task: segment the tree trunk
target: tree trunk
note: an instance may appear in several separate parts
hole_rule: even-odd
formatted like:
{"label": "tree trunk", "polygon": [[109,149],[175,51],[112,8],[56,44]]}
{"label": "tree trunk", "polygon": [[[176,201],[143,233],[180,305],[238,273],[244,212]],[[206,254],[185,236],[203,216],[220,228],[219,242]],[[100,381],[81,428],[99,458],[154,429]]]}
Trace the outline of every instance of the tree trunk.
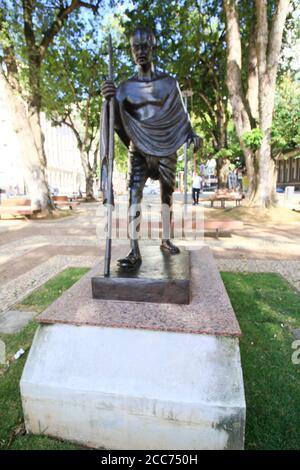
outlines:
{"label": "tree trunk", "polygon": [[[94,172],[89,162],[89,156],[85,150],[84,151],[82,143],[78,141],[78,147],[80,151],[80,156],[85,176],[86,186],[86,195],[85,199],[88,201],[92,201],[95,200],[94,192],[93,188],[94,182]],[[78,133],[76,134],[79,140],[79,135]]]}
{"label": "tree trunk", "polygon": [[[248,200],[249,204],[259,206],[264,208],[272,206],[276,199],[275,163],[271,157],[271,132],[277,70],[282,40],[283,30],[289,6],[289,0],[279,0],[272,21],[270,31],[267,10],[267,0],[255,0],[255,24],[251,32],[249,48],[248,88],[247,92],[248,104],[243,91],[241,71],[242,63],[242,56],[241,39],[238,16],[234,0],[223,0],[227,30],[226,36],[227,46],[227,77],[226,77],[236,130],[245,156],[247,171],[249,179]],[[258,109],[259,127],[263,135],[262,144],[255,154],[243,144],[243,132],[251,130],[251,123],[257,114]],[[258,98],[258,107],[256,102]]]}
{"label": "tree trunk", "polygon": [[[261,176],[259,177],[257,186],[254,191],[251,198],[250,203],[251,206],[257,206],[263,208],[269,208],[274,206],[278,203],[276,190],[277,182],[277,169],[275,163],[273,159],[269,159],[267,163],[263,165],[260,171]],[[266,155],[268,155],[268,151],[266,151]],[[262,172],[264,174],[262,177]]]}
{"label": "tree trunk", "polygon": [[[252,21],[250,29],[249,45],[248,56],[248,74],[246,99],[248,106],[250,115],[255,126],[258,119],[258,85],[259,87],[258,78],[257,55],[256,47],[257,37],[257,26],[256,21]],[[255,20],[255,18],[252,19]]]}
{"label": "tree trunk", "polygon": [[88,176],[86,176],[86,198],[84,198],[88,201],[93,201],[95,200],[93,187],[94,183],[94,176],[92,170]]}
{"label": "tree trunk", "polygon": [[194,152],[193,154],[194,168],[194,172],[197,172],[198,171],[197,166],[197,152]]}
{"label": "tree trunk", "polygon": [[7,107],[10,111],[15,131],[20,144],[20,164],[23,169],[25,182],[28,189],[33,210],[53,209],[51,201],[46,172],[46,161],[43,146],[43,137],[39,115],[35,114],[28,115],[23,101],[17,93],[13,89],[0,72],[0,92],[7,103]]}
{"label": "tree trunk", "polygon": [[276,166],[271,154],[271,133],[274,105],[276,82],[278,63],[282,40],[283,30],[288,9],[289,0],[279,0],[270,31],[269,30],[267,12],[267,0],[256,0],[257,34],[258,83],[259,117],[259,126],[263,135],[262,143],[258,151],[258,175],[257,186],[251,200],[251,205],[268,208],[276,204]]}
{"label": "tree trunk", "polygon": [[218,187],[219,189],[223,189],[227,187],[227,186],[229,171],[230,160],[226,157],[219,157],[217,160],[217,171]]}
{"label": "tree trunk", "polygon": [[[241,39],[238,16],[233,0],[223,0],[227,29],[226,33],[227,53],[227,63],[226,82],[229,94],[229,97],[232,108],[235,127],[239,140],[242,149],[244,154],[248,178],[249,179],[248,196],[252,193],[255,186],[254,156],[253,152],[245,146],[243,139],[243,134],[251,130],[251,119],[246,104],[246,100],[243,89],[241,68],[242,66],[242,54]],[[251,94],[251,90],[248,87],[248,94]],[[254,86],[254,81],[252,85]]]}

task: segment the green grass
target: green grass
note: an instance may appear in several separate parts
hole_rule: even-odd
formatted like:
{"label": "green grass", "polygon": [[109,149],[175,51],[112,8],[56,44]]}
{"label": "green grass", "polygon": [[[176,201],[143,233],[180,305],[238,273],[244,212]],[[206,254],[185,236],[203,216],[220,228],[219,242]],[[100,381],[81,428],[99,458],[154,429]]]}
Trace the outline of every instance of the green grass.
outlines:
{"label": "green grass", "polygon": [[290,330],[294,328],[300,328],[300,296],[281,276],[274,274],[265,274],[221,273],[242,331],[242,336],[240,342],[247,408],[246,425],[246,439],[245,448],[250,449],[300,449],[300,365],[293,365],[291,358],[294,351],[291,346],[294,339]]}
{"label": "green grass", "polygon": [[[294,328],[300,328],[300,296],[283,278],[274,274],[221,273],[240,324],[243,334],[240,341],[247,407],[246,428],[246,449],[300,449],[300,428],[299,424],[300,408],[300,365],[293,365],[291,359],[293,351],[291,347],[293,340],[290,330]],[[43,436],[25,435],[19,388],[19,382],[29,349],[38,323],[33,321],[19,333],[11,335],[0,335],[5,342],[10,363],[9,367],[0,367],[0,449],[80,449],[74,444]],[[20,303],[17,308],[39,311],[43,310],[84,274],[88,269],[70,268],[51,280]],[[14,353],[22,347],[27,352],[15,362],[11,360]]]}
{"label": "green grass", "polygon": [[58,297],[66,290],[72,286],[83,275],[90,269],[88,268],[67,268],[57,276],[45,283],[43,287],[39,288],[15,306],[16,309],[25,310],[35,311],[40,313]]}
{"label": "green grass", "polygon": [[[15,334],[0,334],[0,339],[5,342],[6,350],[6,354],[9,366],[0,366],[0,449],[47,449],[51,450],[68,449],[78,449],[78,446],[43,436],[34,436],[25,434],[20,394],[19,389],[19,383],[24,365],[33,339],[34,334],[38,326],[37,321],[31,321],[29,325],[20,332]],[[15,307],[23,310],[27,309],[31,311],[41,312],[66,290],[82,277],[90,268],[68,268],[31,294]],[[13,355],[21,348],[25,350],[25,354],[15,361],[13,359]]]}

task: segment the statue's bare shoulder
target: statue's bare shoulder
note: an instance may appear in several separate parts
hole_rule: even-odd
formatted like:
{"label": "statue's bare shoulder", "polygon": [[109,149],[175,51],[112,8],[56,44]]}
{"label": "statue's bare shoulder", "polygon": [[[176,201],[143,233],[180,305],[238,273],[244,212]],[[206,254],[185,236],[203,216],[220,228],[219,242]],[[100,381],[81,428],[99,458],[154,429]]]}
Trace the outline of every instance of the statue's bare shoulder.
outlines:
{"label": "statue's bare shoulder", "polygon": [[[120,84],[117,88],[116,93],[116,97],[117,101],[121,102],[125,100],[132,92],[132,90],[137,88],[137,84],[142,83],[148,83],[138,79],[138,75],[135,75],[130,78],[120,83]],[[160,86],[159,82],[163,82],[164,87],[171,90],[175,86],[178,84],[175,78],[168,74],[163,72],[157,72],[151,81],[153,83],[157,82],[157,85]]]}

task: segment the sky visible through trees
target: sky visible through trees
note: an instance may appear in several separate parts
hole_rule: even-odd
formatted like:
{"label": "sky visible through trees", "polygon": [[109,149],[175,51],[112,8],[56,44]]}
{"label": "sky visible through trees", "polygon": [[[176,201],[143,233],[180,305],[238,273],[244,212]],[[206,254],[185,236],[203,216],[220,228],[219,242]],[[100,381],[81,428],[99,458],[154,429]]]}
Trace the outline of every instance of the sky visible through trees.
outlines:
{"label": "sky visible through trees", "polygon": [[[88,186],[97,173],[97,158],[99,115],[102,99],[100,95],[100,83],[107,75],[107,34],[112,33],[114,45],[114,63],[116,84],[132,75],[134,71],[129,48],[128,33],[137,24],[154,28],[158,41],[156,66],[177,77],[181,88],[192,88],[193,96],[189,101],[189,108],[194,126],[203,139],[203,146],[197,157],[198,163],[212,157],[217,158],[219,169],[230,161],[243,166],[249,157],[258,176],[261,157],[261,146],[264,141],[264,132],[260,116],[251,110],[248,130],[237,131],[236,111],[228,90],[228,79],[232,78],[226,55],[228,44],[227,28],[229,19],[226,0],[173,0],[168,2],[141,0],[133,0],[120,2],[91,0],[84,2],[77,0],[0,0],[0,39],[1,77],[6,81],[12,105],[20,115],[20,104],[15,102],[16,93],[32,111],[29,129],[25,121],[17,123],[20,129],[19,135],[30,140],[30,133],[35,146],[40,149],[33,166],[36,170],[45,163],[38,113],[44,111],[54,124],[64,123],[72,127],[82,155],[82,161]],[[276,16],[277,7],[284,8],[289,7],[283,33],[283,45],[278,69],[274,116],[271,133],[269,161],[273,162],[274,156],[297,149],[299,142],[299,92],[295,43],[300,39],[299,0],[266,1],[266,12],[270,39],[271,28]],[[236,3],[237,22],[241,39],[241,85],[245,100],[249,98],[251,37],[254,24],[258,28],[259,6],[265,2],[241,1]],[[117,152],[120,168],[125,168],[126,152],[118,142]],[[287,106],[293,106],[292,121],[287,119],[288,114],[286,110]],[[62,24],[56,22],[64,8]],[[261,31],[258,36],[253,36],[256,46],[261,35]],[[286,88],[290,93],[284,98],[282,94]],[[265,181],[263,185],[272,185],[271,180]],[[282,130],[283,124],[286,131],[284,136]]]}

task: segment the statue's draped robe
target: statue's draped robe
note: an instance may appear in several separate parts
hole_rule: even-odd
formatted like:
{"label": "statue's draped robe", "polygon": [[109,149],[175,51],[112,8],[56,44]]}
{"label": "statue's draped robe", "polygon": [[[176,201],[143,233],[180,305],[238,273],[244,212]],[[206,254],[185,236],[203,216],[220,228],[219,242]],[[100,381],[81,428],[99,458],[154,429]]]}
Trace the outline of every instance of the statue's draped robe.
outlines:
{"label": "statue's draped robe", "polygon": [[[154,116],[144,120],[141,120],[131,114],[126,105],[126,101],[120,98],[123,94],[117,92],[115,100],[116,118],[115,129],[121,139],[128,148],[131,141],[138,151],[145,156],[158,157],[168,157],[175,154],[180,147],[184,144],[193,133],[191,123],[183,102],[178,84],[176,80],[171,78],[167,98],[164,102],[158,109]],[[105,193],[107,186],[108,150],[109,107],[107,101],[105,101],[101,112],[100,145],[101,177],[101,189]],[[147,94],[149,87],[149,82],[145,82],[139,81],[139,89],[144,88],[143,94]],[[167,77],[170,79],[166,74],[156,80],[163,80]],[[123,83],[128,83],[136,79],[133,78]]]}

